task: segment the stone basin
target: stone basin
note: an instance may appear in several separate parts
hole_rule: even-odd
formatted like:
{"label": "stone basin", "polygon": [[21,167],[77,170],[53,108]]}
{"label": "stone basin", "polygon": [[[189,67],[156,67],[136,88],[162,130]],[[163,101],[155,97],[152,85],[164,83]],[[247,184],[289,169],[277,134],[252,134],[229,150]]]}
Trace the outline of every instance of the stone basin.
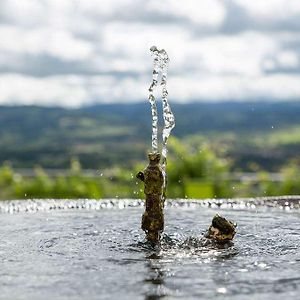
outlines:
{"label": "stone basin", "polygon": [[[1,266],[0,271],[1,299],[198,299],[283,299],[300,299],[300,275],[299,271],[300,259],[300,196],[252,199],[222,200],[170,200],[165,204],[166,226],[160,249],[151,249],[144,241],[144,232],[139,228],[144,202],[140,200],[127,199],[87,200],[24,200],[0,202],[0,252]],[[207,247],[203,245],[201,238],[216,212],[238,223],[234,246],[219,248]]]}

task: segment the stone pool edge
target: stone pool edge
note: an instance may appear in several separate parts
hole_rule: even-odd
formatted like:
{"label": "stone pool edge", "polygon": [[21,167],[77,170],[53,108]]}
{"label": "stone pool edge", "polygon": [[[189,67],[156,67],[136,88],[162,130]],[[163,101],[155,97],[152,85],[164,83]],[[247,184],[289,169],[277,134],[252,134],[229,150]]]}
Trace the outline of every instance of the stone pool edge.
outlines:
{"label": "stone pool edge", "polygon": [[[58,210],[90,210],[113,209],[120,209],[132,207],[144,207],[144,200],[138,199],[75,199],[28,199],[24,200],[0,200],[0,213],[7,213],[32,212]],[[166,202],[166,207],[181,207],[188,208],[205,207],[225,209],[257,209],[261,208],[272,209],[278,209],[286,211],[294,210],[300,208],[300,195],[294,195],[292,196],[264,197],[252,198],[224,199],[168,199]]]}

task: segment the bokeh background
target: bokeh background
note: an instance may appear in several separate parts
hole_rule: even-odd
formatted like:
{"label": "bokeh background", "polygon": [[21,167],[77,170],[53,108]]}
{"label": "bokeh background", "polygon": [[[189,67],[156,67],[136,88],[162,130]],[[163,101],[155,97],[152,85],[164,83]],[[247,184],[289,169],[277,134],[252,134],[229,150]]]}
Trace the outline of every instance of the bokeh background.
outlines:
{"label": "bokeh background", "polygon": [[170,57],[170,64],[168,84],[170,102],[176,115],[177,124],[170,145],[169,174],[170,180],[169,197],[222,197],[257,196],[299,193],[300,107],[300,2],[296,0],[184,0],[145,1],[131,0],[1,0],[0,5],[0,133],[0,198],[59,197],[141,197],[141,186],[135,182],[134,173],[146,164],[145,154],[149,151],[151,130],[147,90],[151,81],[152,60],[148,49],[153,45],[166,49]]}

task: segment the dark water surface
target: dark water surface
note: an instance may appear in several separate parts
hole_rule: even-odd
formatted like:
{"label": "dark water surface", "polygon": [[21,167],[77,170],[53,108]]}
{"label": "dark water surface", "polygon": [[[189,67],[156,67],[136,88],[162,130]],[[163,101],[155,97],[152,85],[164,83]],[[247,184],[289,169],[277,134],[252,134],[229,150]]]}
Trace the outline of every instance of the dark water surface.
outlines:
{"label": "dark water surface", "polygon": [[[105,201],[100,208],[99,202],[86,201],[75,209],[65,209],[64,205],[73,208],[80,202],[50,202],[29,201],[3,202],[0,206],[0,220],[0,299],[179,299],[300,299],[300,210],[295,207],[295,202],[284,202],[272,208],[267,208],[267,203],[254,206],[251,201],[228,206],[225,202],[221,205],[204,205],[189,204],[185,201],[166,206],[166,227],[161,249],[152,250],[143,243],[144,235],[139,228],[143,208],[140,201],[126,201],[118,205],[114,202]],[[217,249],[203,246],[201,236],[210,224],[213,215],[217,212],[239,224],[234,246],[227,249]],[[19,210],[19,213],[7,213]],[[39,212],[29,213],[25,210]]]}

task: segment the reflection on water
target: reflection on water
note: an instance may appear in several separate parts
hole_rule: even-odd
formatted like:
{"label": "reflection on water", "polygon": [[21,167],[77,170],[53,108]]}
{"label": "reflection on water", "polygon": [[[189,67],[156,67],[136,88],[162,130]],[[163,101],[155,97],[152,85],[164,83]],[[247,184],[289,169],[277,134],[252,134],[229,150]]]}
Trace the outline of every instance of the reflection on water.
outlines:
{"label": "reflection on water", "polygon": [[[289,210],[274,207],[270,209],[258,206],[254,209],[230,209],[224,204],[210,207],[191,203],[178,202],[166,208],[166,228],[160,248],[153,249],[144,242],[144,233],[139,229],[142,210],[137,201],[129,201],[122,204],[107,201],[102,203],[103,209],[92,209],[93,202],[84,202],[86,206],[84,210],[74,210],[72,202],[49,202],[47,207],[60,205],[61,209],[36,209],[37,213],[30,214],[21,212],[32,207],[33,202],[14,203],[15,214],[1,214],[0,223],[0,255],[1,267],[0,271],[1,299],[162,299],[200,299],[269,299],[299,299],[300,285],[299,267],[300,257],[300,211],[295,209],[295,205]],[[221,248],[216,247],[202,238],[214,214],[223,209],[220,214],[239,223],[234,245]],[[13,207],[12,203],[2,203],[2,208]]]}
{"label": "reflection on water", "polygon": [[144,283],[146,286],[147,291],[146,292],[145,299],[149,300],[154,299],[159,299],[168,296],[167,288],[166,288],[164,280],[167,272],[164,267],[162,263],[159,261],[160,257],[155,254],[153,254],[147,257],[146,267],[149,271],[145,275]]}
{"label": "reflection on water", "polygon": [[[160,299],[169,296],[180,296],[180,292],[170,284],[170,280],[174,274],[172,272],[167,266],[171,264],[177,259],[179,263],[184,259],[189,259],[193,258],[198,260],[202,259],[204,263],[221,260],[219,261],[229,260],[238,254],[238,250],[234,247],[233,243],[225,245],[219,245],[214,244],[202,237],[189,237],[184,240],[176,240],[164,234],[161,246],[160,248],[150,254],[146,255],[147,262],[146,263],[147,270],[145,273],[144,283],[147,287],[145,295],[145,299]],[[221,273],[221,269],[218,269],[212,279],[216,284],[217,286],[221,286],[223,282],[217,278],[224,278],[224,272],[221,276],[217,276]],[[224,288],[219,288],[219,292],[225,292]],[[141,247],[141,242],[137,245]]]}

